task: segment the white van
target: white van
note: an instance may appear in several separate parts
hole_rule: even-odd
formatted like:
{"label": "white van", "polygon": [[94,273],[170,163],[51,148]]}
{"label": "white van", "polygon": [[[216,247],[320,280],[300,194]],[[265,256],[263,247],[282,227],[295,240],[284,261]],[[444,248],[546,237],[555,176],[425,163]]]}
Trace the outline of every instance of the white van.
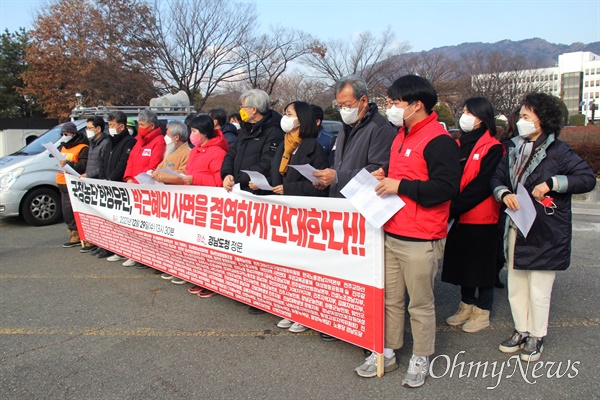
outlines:
{"label": "white van", "polygon": [[[0,217],[17,216],[22,216],[29,224],[37,226],[47,225],[55,223],[62,218],[62,212],[60,196],[56,182],[56,175],[59,170],[58,162],[41,144],[53,142],[56,146],[61,138],[61,124],[51,129],[31,143],[15,153],[6,156],[0,159]],[[86,119],[74,121],[79,132],[85,135]]]}
{"label": "white van", "polygon": [[[57,145],[61,137],[61,131],[62,123],[45,133],[33,142],[16,152],[0,159],[0,217],[20,216],[28,223],[35,226],[49,225],[58,222],[62,217],[61,199],[56,182],[56,175],[59,170],[58,162],[41,144],[51,142]],[[110,109],[104,108],[91,108],[83,110],[76,110],[71,116],[79,132],[84,135],[87,123],[87,117],[97,115],[103,116],[106,120],[109,113],[113,108],[123,112],[136,121],[138,112],[145,108],[157,113],[161,125],[165,127],[168,122],[172,120],[184,121],[186,115],[194,111],[193,106],[174,111],[165,111],[161,108],[141,107],[137,108],[125,107],[114,107]]]}

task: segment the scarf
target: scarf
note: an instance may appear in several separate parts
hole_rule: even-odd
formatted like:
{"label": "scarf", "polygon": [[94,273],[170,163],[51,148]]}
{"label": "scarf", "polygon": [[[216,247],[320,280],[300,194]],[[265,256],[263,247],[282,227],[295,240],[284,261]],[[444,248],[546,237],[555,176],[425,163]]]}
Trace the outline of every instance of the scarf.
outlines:
{"label": "scarf", "polygon": [[539,153],[545,150],[548,146],[548,134],[543,133],[536,139],[535,143],[522,138],[520,138],[515,148],[516,154],[516,160],[512,172],[512,181],[513,189],[516,190],[518,182],[520,182],[524,185],[525,181],[529,175],[525,173],[527,168],[532,161],[537,157]]}
{"label": "scarf", "polygon": [[513,166],[512,182],[513,190],[517,190],[516,189],[526,167],[531,157],[534,143],[521,138],[515,149],[516,153],[516,160]]}
{"label": "scarf", "polygon": [[299,130],[296,130],[296,132],[290,132],[285,135],[284,144],[284,150],[280,164],[279,171],[282,175],[286,174],[288,170],[288,164],[292,154],[298,147],[302,140],[300,137]]}

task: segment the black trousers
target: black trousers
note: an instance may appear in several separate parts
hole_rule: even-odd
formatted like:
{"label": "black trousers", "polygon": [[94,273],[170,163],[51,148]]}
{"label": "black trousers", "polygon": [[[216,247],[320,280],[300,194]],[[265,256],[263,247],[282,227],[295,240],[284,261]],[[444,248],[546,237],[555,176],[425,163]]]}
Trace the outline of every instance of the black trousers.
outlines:
{"label": "black trousers", "polygon": [[63,215],[64,220],[69,230],[77,230],[77,228],[71,203],[67,187],[68,186],[60,184],[58,185],[61,195],[61,203]]}
{"label": "black trousers", "polygon": [[[494,286],[478,287],[461,287],[461,291],[462,301],[466,304],[473,304],[482,309],[490,311],[492,310],[493,301],[494,297]],[[476,297],[476,292],[478,289],[478,294]]]}

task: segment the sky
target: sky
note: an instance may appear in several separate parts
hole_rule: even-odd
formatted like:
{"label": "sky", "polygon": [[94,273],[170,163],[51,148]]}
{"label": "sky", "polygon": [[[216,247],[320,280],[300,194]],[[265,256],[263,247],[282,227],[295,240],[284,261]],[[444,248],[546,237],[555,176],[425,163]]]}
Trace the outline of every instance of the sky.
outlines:
{"label": "sky", "polygon": [[[600,0],[502,0],[347,0],[238,0],[238,12],[243,12],[249,7],[256,7],[259,25],[264,31],[272,24],[304,30],[322,40],[334,39],[345,40],[367,30],[378,37],[389,25],[394,30],[396,42],[407,41],[413,51],[426,51],[438,47],[456,45],[467,42],[493,43],[507,39],[516,41],[537,37],[556,44],[570,44],[574,42],[590,43],[600,41]],[[20,27],[31,29],[36,12],[44,5],[44,0],[0,0],[0,30],[14,31]]]}

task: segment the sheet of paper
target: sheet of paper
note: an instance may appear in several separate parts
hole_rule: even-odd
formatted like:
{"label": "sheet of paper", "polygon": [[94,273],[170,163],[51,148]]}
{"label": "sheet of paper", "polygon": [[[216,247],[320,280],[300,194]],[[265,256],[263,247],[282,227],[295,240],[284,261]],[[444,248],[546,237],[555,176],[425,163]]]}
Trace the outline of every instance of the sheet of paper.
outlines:
{"label": "sheet of paper", "polygon": [[273,188],[268,182],[265,176],[260,173],[256,171],[245,170],[241,170],[241,172],[243,172],[247,174],[250,178],[250,179],[259,189],[264,190],[272,190]]}
{"label": "sheet of paper", "polygon": [[71,166],[67,164],[63,167],[62,168],[64,172],[77,177],[80,177],[80,174],[71,167]]}
{"label": "sheet of paper", "polygon": [[365,218],[374,227],[379,228],[406,204],[396,195],[390,195],[381,197],[376,194],[375,189],[379,182],[376,178],[371,175],[366,169],[362,169],[341,191],[341,192]]}
{"label": "sheet of paper", "polygon": [[310,181],[314,183],[321,182],[317,178],[313,176],[313,172],[319,171],[309,164],[304,164],[302,165],[289,165],[287,166],[296,169],[299,173],[305,177]]}
{"label": "sheet of paper", "polygon": [[171,175],[183,178],[185,177],[185,175],[177,172],[169,168],[164,167],[156,171],[159,172],[166,173]]}
{"label": "sheet of paper", "polygon": [[164,183],[155,180],[148,174],[144,172],[145,173],[141,173],[135,177],[135,179],[139,184],[154,185],[164,185]]}
{"label": "sheet of paper", "polygon": [[534,222],[537,215],[533,202],[526,189],[520,182],[519,182],[516,195],[519,206],[519,210],[512,210],[507,208],[505,212],[509,215],[517,227],[526,238],[530,229]]}
{"label": "sheet of paper", "polygon": [[43,143],[42,146],[48,150],[57,160],[62,161],[66,161],[66,159],[64,155],[58,151],[57,147],[51,142],[47,142],[49,143]]}

